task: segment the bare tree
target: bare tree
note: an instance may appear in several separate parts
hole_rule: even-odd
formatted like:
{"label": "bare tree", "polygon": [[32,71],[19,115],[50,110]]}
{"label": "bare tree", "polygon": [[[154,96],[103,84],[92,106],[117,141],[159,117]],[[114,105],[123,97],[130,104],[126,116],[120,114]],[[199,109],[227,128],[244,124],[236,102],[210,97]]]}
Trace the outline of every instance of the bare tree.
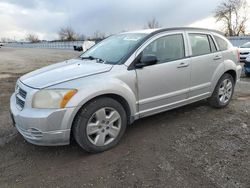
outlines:
{"label": "bare tree", "polygon": [[7,38],[1,38],[1,42],[4,43],[8,42],[7,41]]}
{"label": "bare tree", "polygon": [[60,40],[72,41],[76,40],[77,36],[76,32],[70,27],[69,26],[67,27],[62,27],[59,31],[58,33]]}
{"label": "bare tree", "polygon": [[8,38],[3,37],[3,39],[2,37],[0,41],[3,43],[16,42],[15,37],[14,39]]}
{"label": "bare tree", "polygon": [[87,37],[83,34],[77,34],[76,36],[76,40],[84,41],[86,38]]}
{"label": "bare tree", "polygon": [[147,28],[152,29],[160,27],[159,26],[159,25],[158,21],[154,18],[153,17],[151,21],[150,19],[147,23]]}
{"label": "bare tree", "polygon": [[214,15],[217,20],[217,22],[221,21],[224,25],[224,31],[227,36],[238,36],[241,34],[245,34],[246,25],[247,19],[248,21],[247,14],[247,4],[246,0],[228,0],[223,2],[217,7],[217,9],[215,11],[215,15]]}
{"label": "bare tree", "polygon": [[38,36],[35,34],[29,33],[31,34],[27,34],[26,39],[28,41],[32,43],[35,43],[40,41]]}
{"label": "bare tree", "polygon": [[104,39],[105,37],[105,33],[104,33],[97,31],[95,32],[94,33],[93,38],[98,39]]}
{"label": "bare tree", "polygon": [[99,31],[95,31],[93,35],[93,36],[88,37],[89,40],[101,40],[105,38],[106,36],[106,34]]}

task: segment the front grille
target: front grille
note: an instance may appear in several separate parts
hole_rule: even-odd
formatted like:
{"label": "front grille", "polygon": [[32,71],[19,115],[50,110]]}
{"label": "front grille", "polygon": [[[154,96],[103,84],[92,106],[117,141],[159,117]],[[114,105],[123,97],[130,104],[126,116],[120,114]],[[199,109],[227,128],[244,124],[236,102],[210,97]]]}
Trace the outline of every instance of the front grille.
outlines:
{"label": "front grille", "polygon": [[24,99],[26,99],[27,92],[20,88],[19,89],[19,95]]}
{"label": "front grille", "polygon": [[34,128],[24,129],[20,127],[17,125],[17,128],[22,135],[26,138],[30,139],[34,139],[38,140],[42,138],[43,137],[43,133],[40,131]]}
{"label": "front grille", "polygon": [[250,53],[248,52],[240,52],[240,55],[248,55]]}
{"label": "front grille", "polygon": [[16,103],[22,110],[24,108],[25,102],[26,101],[24,101],[17,96],[16,97]]}
{"label": "front grille", "polygon": [[25,101],[27,94],[27,92],[18,86],[17,85],[16,92],[16,103],[18,107],[22,110],[23,109],[25,105]]}

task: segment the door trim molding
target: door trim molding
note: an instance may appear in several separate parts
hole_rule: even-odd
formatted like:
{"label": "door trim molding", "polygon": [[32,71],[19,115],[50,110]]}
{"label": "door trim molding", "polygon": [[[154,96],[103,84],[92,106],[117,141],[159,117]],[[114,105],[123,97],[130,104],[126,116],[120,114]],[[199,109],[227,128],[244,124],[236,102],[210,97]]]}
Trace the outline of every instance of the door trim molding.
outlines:
{"label": "door trim molding", "polygon": [[185,89],[180,90],[165,94],[156,96],[150,98],[139,100],[139,105],[142,105],[153,102],[166,99],[172,97],[184,94],[188,94],[189,90],[189,88]]}
{"label": "door trim molding", "polygon": [[205,99],[211,96],[211,92],[207,92],[200,95],[195,96],[187,99],[182,100],[172,103],[164,105],[149,109],[139,112],[139,118],[144,117],[156,114],[162,112],[166,111],[183,106],[194,102],[199,101],[203,99]]}

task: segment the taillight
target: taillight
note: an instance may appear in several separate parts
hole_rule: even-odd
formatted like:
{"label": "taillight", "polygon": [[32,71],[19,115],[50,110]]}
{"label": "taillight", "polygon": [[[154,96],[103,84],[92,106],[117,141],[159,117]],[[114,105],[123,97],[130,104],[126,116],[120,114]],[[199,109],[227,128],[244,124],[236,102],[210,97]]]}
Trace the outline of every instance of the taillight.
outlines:
{"label": "taillight", "polygon": [[237,49],[238,61],[239,63],[240,61],[240,53],[239,49]]}

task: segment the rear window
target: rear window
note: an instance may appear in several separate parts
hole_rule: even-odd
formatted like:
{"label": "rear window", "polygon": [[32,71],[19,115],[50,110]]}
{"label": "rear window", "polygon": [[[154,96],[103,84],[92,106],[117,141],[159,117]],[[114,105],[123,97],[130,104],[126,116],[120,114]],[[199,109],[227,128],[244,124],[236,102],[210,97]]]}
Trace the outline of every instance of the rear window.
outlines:
{"label": "rear window", "polygon": [[220,51],[223,51],[228,49],[228,45],[227,41],[226,41],[220,37],[216,36],[214,36],[214,37],[216,41]]}

